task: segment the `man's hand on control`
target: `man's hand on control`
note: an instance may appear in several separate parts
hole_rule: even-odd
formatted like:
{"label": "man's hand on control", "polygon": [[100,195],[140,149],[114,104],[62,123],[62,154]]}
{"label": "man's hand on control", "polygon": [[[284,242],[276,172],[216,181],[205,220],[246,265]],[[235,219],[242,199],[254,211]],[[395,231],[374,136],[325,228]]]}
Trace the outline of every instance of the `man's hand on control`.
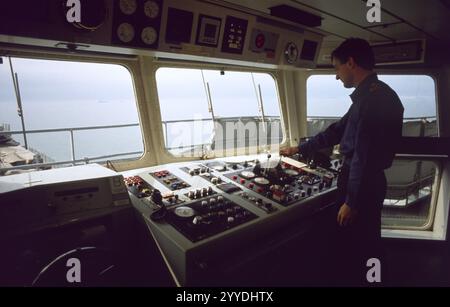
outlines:
{"label": "man's hand on control", "polygon": [[294,146],[296,147],[288,147],[280,150],[280,155],[285,156],[291,156],[298,153],[299,152],[298,147]]}

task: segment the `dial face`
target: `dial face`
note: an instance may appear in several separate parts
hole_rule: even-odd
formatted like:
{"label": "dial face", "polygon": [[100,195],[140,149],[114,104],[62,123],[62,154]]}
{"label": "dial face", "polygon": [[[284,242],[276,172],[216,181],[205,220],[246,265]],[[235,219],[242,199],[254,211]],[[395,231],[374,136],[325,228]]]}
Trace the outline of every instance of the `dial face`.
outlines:
{"label": "dial face", "polygon": [[153,19],[154,18],[158,17],[160,9],[159,4],[154,1],[153,1],[149,0],[151,1],[146,1],[144,5],[144,12],[146,16]]}
{"label": "dial face", "polygon": [[193,209],[189,207],[185,206],[180,206],[182,207],[177,207],[174,212],[179,217],[185,218],[194,216],[194,212],[195,213]]}
{"label": "dial face", "polygon": [[[107,11],[106,4],[104,0],[85,0],[81,2],[80,21],[76,21],[71,19],[67,19],[67,12],[72,9],[66,6],[66,1],[64,1],[63,10],[65,16],[70,25],[84,31],[94,31],[101,27],[105,22],[107,15]],[[69,16],[72,18],[75,16]]]}
{"label": "dial face", "polygon": [[293,64],[297,60],[299,52],[296,44],[292,42],[290,42],[286,45],[285,49],[284,54],[285,52],[286,61],[291,64]]}
{"label": "dial face", "polygon": [[119,7],[120,5],[120,9],[124,14],[129,15],[133,14],[136,10],[137,9],[137,5],[136,0],[120,0]]}
{"label": "dial face", "polygon": [[141,34],[141,38],[144,43],[148,45],[151,45],[155,43],[158,37],[158,35],[156,31],[153,27],[146,27],[142,30]]}
{"label": "dial face", "polygon": [[132,25],[128,23],[121,23],[118,28],[117,30],[117,34],[120,40],[123,42],[127,43],[133,40],[135,33],[134,34],[134,29]]}

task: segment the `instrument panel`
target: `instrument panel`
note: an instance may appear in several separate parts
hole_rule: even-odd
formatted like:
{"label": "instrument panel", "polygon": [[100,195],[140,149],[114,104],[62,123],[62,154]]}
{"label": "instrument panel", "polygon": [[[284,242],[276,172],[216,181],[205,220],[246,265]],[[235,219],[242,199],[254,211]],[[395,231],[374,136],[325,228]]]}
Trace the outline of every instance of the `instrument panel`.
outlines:
{"label": "instrument panel", "polygon": [[187,239],[194,243],[230,230],[233,226],[243,225],[259,218],[263,219],[268,215],[282,213],[282,208],[300,205],[309,199],[326,192],[335,186],[337,170],[317,168],[313,169],[304,164],[294,164],[291,160],[276,158],[269,158],[262,161],[255,159],[243,160],[239,162],[229,162],[225,160],[217,160],[201,163],[187,163],[167,165],[153,168],[141,174],[130,176],[126,176],[124,180],[129,192],[151,209],[150,220],[159,224],[170,224]]}
{"label": "instrument panel", "polygon": [[334,201],[333,191],[335,190],[338,172],[335,167],[327,168],[307,164],[288,158],[273,157],[269,155],[254,157],[246,156],[203,161],[181,162],[123,172],[125,184],[130,194],[131,201],[141,214],[150,232],[161,247],[162,253],[180,285],[192,285],[209,284],[203,278],[208,275],[205,271],[206,266],[215,272],[224,268],[224,264],[217,264],[217,260],[231,253],[235,256],[239,249],[244,250],[253,240],[263,240],[277,234],[288,225],[295,225],[327,207]]}

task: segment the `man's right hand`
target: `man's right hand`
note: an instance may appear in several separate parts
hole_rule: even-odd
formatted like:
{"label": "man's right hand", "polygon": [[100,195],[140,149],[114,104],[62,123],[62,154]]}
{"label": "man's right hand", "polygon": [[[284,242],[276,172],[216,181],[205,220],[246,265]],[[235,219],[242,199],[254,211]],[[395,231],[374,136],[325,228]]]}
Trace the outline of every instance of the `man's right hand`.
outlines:
{"label": "man's right hand", "polygon": [[299,151],[298,147],[296,146],[294,147],[290,147],[284,148],[280,150],[280,155],[285,156],[291,156],[298,153]]}

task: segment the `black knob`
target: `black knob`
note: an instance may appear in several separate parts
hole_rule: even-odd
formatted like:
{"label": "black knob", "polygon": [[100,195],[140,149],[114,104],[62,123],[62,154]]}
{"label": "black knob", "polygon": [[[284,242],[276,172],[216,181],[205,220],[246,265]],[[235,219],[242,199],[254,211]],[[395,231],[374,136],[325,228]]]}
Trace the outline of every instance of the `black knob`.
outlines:
{"label": "black knob", "polygon": [[261,166],[259,161],[257,160],[253,169],[253,172],[256,174],[254,175],[260,176],[261,174]]}
{"label": "black knob", "polygon": [[151,196],[151,200],[156,204],[158,205],[163,206],[162,197],[161,193],[158,189],[154,189]]}

